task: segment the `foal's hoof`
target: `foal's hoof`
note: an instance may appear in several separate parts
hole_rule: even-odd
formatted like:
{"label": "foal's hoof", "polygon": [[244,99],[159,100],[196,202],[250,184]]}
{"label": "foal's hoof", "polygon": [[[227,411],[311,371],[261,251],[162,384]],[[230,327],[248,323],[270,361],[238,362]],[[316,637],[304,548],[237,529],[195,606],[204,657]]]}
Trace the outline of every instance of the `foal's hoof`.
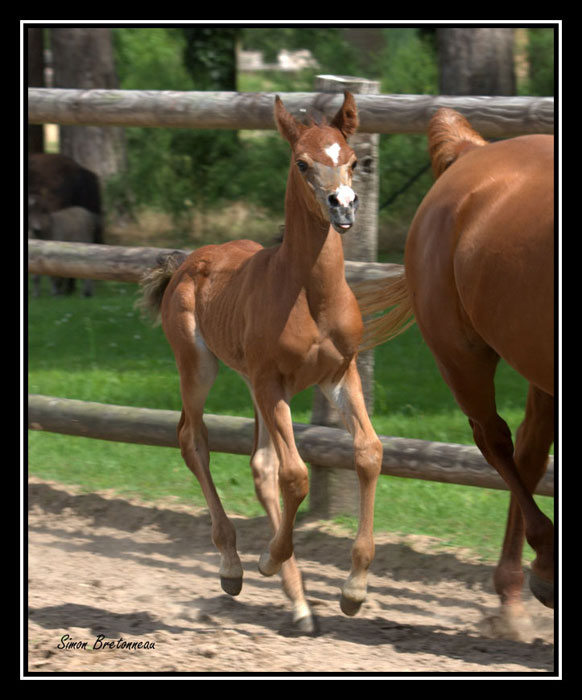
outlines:
{"label": "foal's hoof", "polygon": [[306,636],[315,637],[320,634],[319,626],[316,618],[309,614],[310,615],[293,620],[292,624],[287,624],[281,634],[288,637],[299,637]]}
{"label": "foal's hoof", "polygon": [[229,578],[222,576],[220,577],[221,585],[222,589],[228,594],[232,596],[237,596],[241,592],[243,580],[242,577],[238,578]]}
{"label": "foal's hoof", "polygon": [[530,589],[535,597],[545,606],[552,609],[554,608],[554,583],[541,578],[531,571],[529,581]]}
{"label": "foal's hoof", "polygon": [[294,621],[294,626],[298,634],[307,635],[317,635],[319,631],[319,626],[318,626],[316,618],[311,615],[306,616]]}
{"label": "foal's hoof", "polygon": [[364,600],[356,600],[352,598],[348,598],[343,592],[340,599],[340,607],[343,613],[348,616],[353,616],[357,614]]}
{"label": "foal's hoof", "polygon": [[271,576],[279,572],[281,567],[281,563],[277,563],[272,560],[269,552],[267,551],[262,554],[260,558],[258,567],[261,574],[265,576]]}

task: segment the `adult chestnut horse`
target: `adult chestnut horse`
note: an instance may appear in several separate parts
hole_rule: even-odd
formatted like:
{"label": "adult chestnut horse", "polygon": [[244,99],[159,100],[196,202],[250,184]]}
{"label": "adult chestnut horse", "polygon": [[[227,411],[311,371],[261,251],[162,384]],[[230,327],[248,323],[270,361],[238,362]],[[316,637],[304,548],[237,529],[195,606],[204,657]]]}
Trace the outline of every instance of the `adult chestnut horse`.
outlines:
{"label": "adult chestnut horse", "polygon": [[[552,135],[529,135],[489,144],[474,131],[464,117],[450,109],[440,109],[432,118],[428,134],[433,171],[437,179],[421,204],[410,227],[405,249],[405,273],[408,292],[392,316],[376,319],[367,331],[366,346],[374,346],[394,333],[394,321],[402,327],[403,319],[411,311],[444,379],[471,423],[475,442],[488,462],[498,470],[512,492],[505,540],[494,578],[504,615],[510,623],[522,615],[521,591],[523,582],[521,560],[524,535],[537,554],[531,570],[530,587],[540,601],[553,608],[553,525],[534,502],[531,494],[545,470],[553,437],[554,349],[554,141]],[[496,410],[494,376],[500,356],[529,381],[525,420],[517,432],[515,452],[510,431]],[[393,283],[363,283],[356,292],[365,313],[382,307]]]}
{"label": "adult chestnut horse", "polygon": [[[366,411],[355,359],[364,329],[357,302],[345,279],[341,234],[354,224],[358,200],[350,185],[357,157],[345,140],[357,129],[358,119],[354,97],[347,92],[342,106],[330,124],[304,126],[288,113],[278,97],[275,102],[275,120],[280,133],[290,144],[292,153],[286,193],[284,239],[279,246],[266,249],[254,242],[246,240],[202,247],[177,266],[170,258],[144,281],[144,304],[161,313],[163,329],[174,352],[179,372],[183,410],[177,431],[184,460],[200,482],[211,515],[213,540],[221,556],[220,574],[223,590],[235,596],[241,591],[243,571],[236,547],[234,527],[225,513],[210,475],[207,434],[203,421],[203,405],[217,373],[217,357],[240,374],[250,388],[255,407],[255,442],[251,461],[256,491],[275,531],[269,547],[260,559],[259,570],[269,576],[282,569],[283,587],[294,606],[294,620],[301,629],[313,630],[313,617],[304,596],[301,577],[293,556],[293,529],[296,512],[308,489],[308,471],[295,446],[289,402],[294,394],[317,383],[338,408],[354,438],[355,464],[360,482],[360,522],[352,553],[352,568],[342,591],[341,606],[345,613],[355,615],[366,595],[367,570],[374,556],[373,509],[376,482],[381,469],[382,449]],[[282,514],[279,503],[279,484],[283,502]]]}

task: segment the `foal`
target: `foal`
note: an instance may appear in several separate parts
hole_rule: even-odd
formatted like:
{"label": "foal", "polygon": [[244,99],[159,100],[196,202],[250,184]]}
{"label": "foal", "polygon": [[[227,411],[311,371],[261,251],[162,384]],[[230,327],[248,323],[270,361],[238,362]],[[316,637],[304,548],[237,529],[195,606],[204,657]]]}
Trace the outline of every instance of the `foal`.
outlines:
{"label": "foal", "polygon": [[[220,574],[223,590],[234,596],[241,591],[243,571],[237,551],[235,530],[224,511],[210,474],[207,433],[203,421],[203,405],[217,373],[217,358],[238,372],[249,386],[255,407],[255,440],[251,461],[256,493],[270,520],[275,535],[258,563],[261,573],[269,577],[281,570],[284,590],[293,604],[293,621],[306,631],[313,630],[312,615],[303,593],[302,579],[293,556],[293,528],[297,510],[308,491],[308,471],[295,446],[289,402],[292,396],[311,385],[318,385],[337,408],[354,439],[355,463],[360,485],[360,524],[352,551],[352,568],[342,591],[341,609],[350,616],[357,612],[366,595],[367,571],[374,555],[373,512],[376,482],[381,469],[382,449],[366,411],[356,359],[364,327],[359,307],[345,279],[341,234],[354,224],[358,200],[350,185],[357,157],[346,141],[359,125],[354,97],[346,91],[343,104],[330,124],[304,126],[288,113],[278,96],[275,102],[275,119],[279,132],[290,143],[292,154],[285,200],[285,232],[282,244],[267,250],[249,239],[207,246],[194,252],[178,265],[170,259],[144,280],[144,305],[161,312],[162,326],[178,363],[183,407],[177,433],[184,461],[199,480],[210,511],[213,540],[221,556]],[[284,504],[280,511],[279,486]]]}

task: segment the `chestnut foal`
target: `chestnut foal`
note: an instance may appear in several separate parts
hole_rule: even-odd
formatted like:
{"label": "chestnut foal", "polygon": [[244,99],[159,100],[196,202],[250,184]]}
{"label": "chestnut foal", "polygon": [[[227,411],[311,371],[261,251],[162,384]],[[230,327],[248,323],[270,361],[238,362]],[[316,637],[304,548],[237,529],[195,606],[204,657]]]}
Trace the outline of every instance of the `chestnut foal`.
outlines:
{"label": "chestnut foal", "polygon": [[[221,556],[220,574],[223,590],[234,596],[241,591],[243,571],[237,551],[235,530],[224,510],[210,474],[207,433],[203,420],[204,402],[216,376],[218,359],[239,373],[249,386],[255,409],[255,441],[251,462],[256,492],[270,519],[274,535],[259,562],[260,572],[269,577],[281,570],[284,590],[293,603],[293,619],[300,629],[311,632],[314,620],[305,598],[300,573],[293,555],[293,528],[297,510],[308,491],[308,471],[295,446],[289,401],[293,395],[312,385],[318,385],[339,411],[354,440],[355,463],[360,485],[360,524],[352,551],[352,568],[342,590],[341,609],[350,616],[358,611],[366,595],[367,571],[374,555],[373,513],[376,482],[381,469],[382,447],[367,416],[356,359],[364,328],[358,304],[345,279],[341,234],[354,224],[358,200],[350,185],[357,158],[345,140],[358,128],[358,118],[354,97],[346,91],[343,104],[331,123],[303,125],[287,112],[278,96],[275,102],[275,120],[280,134],[290,143],[292,154],[285,200],[285,232],[281,245],[266,249],[253,241],[243,240],[200,248],[179,263],[168,259],[144,280],[144,305],[161,312],[162,326],[178,363],[183,407],[177,433],[184,461],[199,480],[210,511],[213,540]],[[279,487],[284,505],[281,513]]]}

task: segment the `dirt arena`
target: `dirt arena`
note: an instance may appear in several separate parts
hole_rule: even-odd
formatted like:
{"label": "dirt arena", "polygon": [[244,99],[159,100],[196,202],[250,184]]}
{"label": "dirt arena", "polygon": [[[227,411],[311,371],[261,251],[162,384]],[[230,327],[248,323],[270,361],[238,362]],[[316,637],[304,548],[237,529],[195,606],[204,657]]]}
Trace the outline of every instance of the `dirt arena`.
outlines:
{"label": "dirt arena", "polygon": [[142,674],[202,674],[230,677],[234,674],[363,674],[419,674],[430,677],[440,674],[553,674],[555,666],[554,614],[527,595],[533,626],[527,642],[495,639],[493,623],[498,603],[491,584],[492,567],[426,537],[378,536],[367,601],[358,615],[349,619],[339,610],[339,589],[349,569],[351,538],[324,523],[305,520],[296,526],[295,549],[319,628],[317,636],[296,636],[290,627],[290,610],[277,578],[263,578],[257,571],[258,558],[270,537],[266,519],[234,518],[245,576],[242,594],[232,599],[221,591],[218,574],[218,557],[211,542],[208,513],[172,503],[147,504],[105,493],[83,494],[75,488],[33,478],[29,482],[28,609],[28,654],[24,661],[24,674]]}

